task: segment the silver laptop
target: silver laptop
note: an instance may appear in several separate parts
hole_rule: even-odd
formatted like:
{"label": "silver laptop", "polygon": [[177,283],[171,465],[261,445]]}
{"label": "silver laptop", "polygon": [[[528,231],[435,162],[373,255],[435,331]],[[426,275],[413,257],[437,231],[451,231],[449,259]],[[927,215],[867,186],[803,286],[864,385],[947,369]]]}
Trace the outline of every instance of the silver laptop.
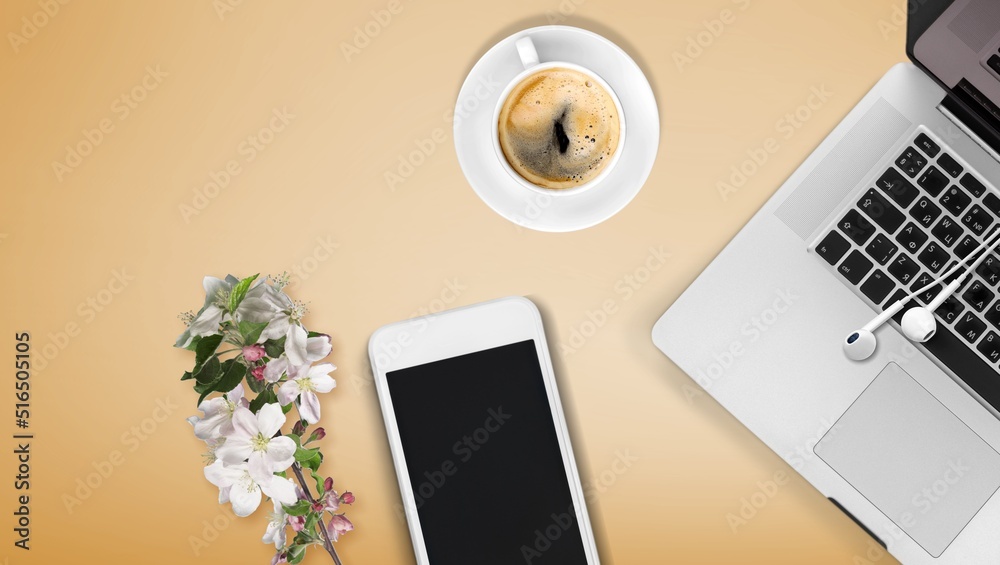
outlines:
{"label": "silver laptop", "polygon": [[[878,329],[876,353],[863,362],[848,361],[842,349],[845,338],[897,300],[968,256],[1000,220],[1000,0],[921,0],[909,17],[908,52],[913,63],[894,66],[874,87],[659,320],[652,331],[655,344],[705,390],[904,564],[998,564],[1000,555],[1000,252],[985,259],[962,288],[936,311],[938,331],[927,343],[913,344],[901,334],[897,319]],[[935,288],[913,300],[924,305],[937,294]]]}

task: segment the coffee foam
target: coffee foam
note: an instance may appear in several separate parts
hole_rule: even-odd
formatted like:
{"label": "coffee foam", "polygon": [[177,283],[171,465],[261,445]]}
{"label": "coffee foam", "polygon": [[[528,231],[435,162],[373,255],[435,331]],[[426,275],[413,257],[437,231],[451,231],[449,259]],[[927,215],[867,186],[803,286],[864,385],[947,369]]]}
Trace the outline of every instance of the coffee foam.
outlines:
{"label": "coffee foam", "polygon": [[513,88],[502,108],[498,120],[499,141],[505,157],[514,170],[530,182],[544,188],[559,189],[571,188],[585,183],[597,176],[610,161],[618,146],[620,133],[620,119],[613,98],[603,87],[586,74],[567,68],[549,68],[528,76]]}

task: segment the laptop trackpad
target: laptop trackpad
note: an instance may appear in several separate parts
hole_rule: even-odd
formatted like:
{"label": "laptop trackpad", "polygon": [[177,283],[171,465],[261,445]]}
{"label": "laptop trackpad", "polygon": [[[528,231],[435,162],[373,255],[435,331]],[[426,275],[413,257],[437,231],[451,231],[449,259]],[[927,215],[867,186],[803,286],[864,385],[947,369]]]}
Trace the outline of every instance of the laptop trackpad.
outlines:
{"label": "laptop trackpad", "polygon": [[816,446],[816,454],[828,464],[932,556],[938,558],[1000,486],[1000,455],[896,364],[890,362]]}

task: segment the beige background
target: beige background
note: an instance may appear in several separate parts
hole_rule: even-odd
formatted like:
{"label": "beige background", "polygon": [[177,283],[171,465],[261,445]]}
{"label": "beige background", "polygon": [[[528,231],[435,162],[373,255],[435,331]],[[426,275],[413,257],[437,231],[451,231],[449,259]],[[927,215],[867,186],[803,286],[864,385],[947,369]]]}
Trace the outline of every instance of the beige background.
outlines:
{"label": "beige background", "polygon": [[[511,294],[528,295],[543,308],[583,480],[594,491],[590,510],[604,563],[837,563],[894,562],[874,553],[865,535],[796,475],[734,532],[726,518],[787,467],[653,347],[648,332],[661,313],[852,106],[903,53],[902,1],[693,0],[649,1],[571,0],[483,2],[424,0],[281,3],[231,0],[208,2],[70,2],[51,17],[38,16],[46,1],[6,1],[0,17],[1,124],[0,258],[4,272],[3,351],[13,358],[15,331],[31,331],[34,343],[31,552],[13,548],[13,480],[0,480],[0,558],[13,563],[181,562],[266,563],[272,554],[260,541],[264,517],[230,522],[201,473],[201,450],[183,418],[194,413],[195,394],[177,379],[192,358],[169,347],[182,327],[175,314],[201,305],[201,276],[300,271],[291,294],[310,302],[309,326],[332,334],[339,387],[323,399],[328,473],[359,498],[349,515],[358,528],[338,544],[346,563],[411,563],[407,526],[394,512],[399,497],[376,395],[370,384],[365,345],[372,330],[425,309],[463,305]],[[627,50],[648,74],[660,106],[662,136],[656,168],[636,200],[612,220],[583,232],[558,235],[522,231],[491,212],[467,186],[456,161],[447,113],[469,68],[496,40],[520,28],[553,22],[579,26],[604,34]],[[754,149],[773,136],[781,148],[738,192],[723,200],[715,186]],[[679,67],[674,58],[727,8],[736,16],[690,64]],[[618,311],[577,350],[562,350],[589,312],[611,299]],[[64,499],[115,450],[120,464],[70,514]],[[833,95],[787,139],[776,124],[823,86]],[[390,190],[384,177],[425,138],[441,140],[407,179]],[[672,257],[629,297],[615,289],[661,245]],[[52,166],[103,123],[111,132],[61,180]],[[198,202],[194,194],[234,160],[238,171],[214,198]],[[0,397],[0,428],[13,433],[13,387]],[[240,145],[255,134],[272,141],[249,162]],[[349,58],[343,48],[366,26],[377,33]],[[10,439],[0,463],[0,477],[14,476]],[[625,451],[637,459],[624,472],[613,462]],[[269,120],[282,108],[294,116],[287,125]],[[119,97],[134,90],[142,100],[129,107]],[[205,205],[185,220],[181,206]],[[156,403],[179,405],[166,417]],[[148,67],[166,74],[143,81]],[[196,556],[191,539],[207,540]],[[327,562],[317,551],[306,562]],[[129,284],[110,283],[117,273]]]}

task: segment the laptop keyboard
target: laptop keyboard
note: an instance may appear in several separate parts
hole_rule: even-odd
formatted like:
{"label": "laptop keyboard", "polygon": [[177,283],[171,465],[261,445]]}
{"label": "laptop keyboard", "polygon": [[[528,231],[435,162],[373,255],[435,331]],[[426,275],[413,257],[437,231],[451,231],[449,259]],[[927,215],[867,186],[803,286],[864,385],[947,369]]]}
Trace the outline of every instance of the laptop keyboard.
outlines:
{"label": "laptop keyboard", "polygon": [[[818,243],[813,250],[835,269],[843,283],[855,288],[876,307],[884,310],[908,293],[925,286],[952,265],[970,255],[1000,224],[1000,197],[949,149],[926,131],[919,130],[899,155],[889,162],[870,187]],[[929,351],[996,409],[1000,408],[1000,257],[991,252],[959,291],[934,312],[939,321],[936,335],[923,345]],[[916,302],[926,306],[943,287],[939,284],[914,298]]]}

